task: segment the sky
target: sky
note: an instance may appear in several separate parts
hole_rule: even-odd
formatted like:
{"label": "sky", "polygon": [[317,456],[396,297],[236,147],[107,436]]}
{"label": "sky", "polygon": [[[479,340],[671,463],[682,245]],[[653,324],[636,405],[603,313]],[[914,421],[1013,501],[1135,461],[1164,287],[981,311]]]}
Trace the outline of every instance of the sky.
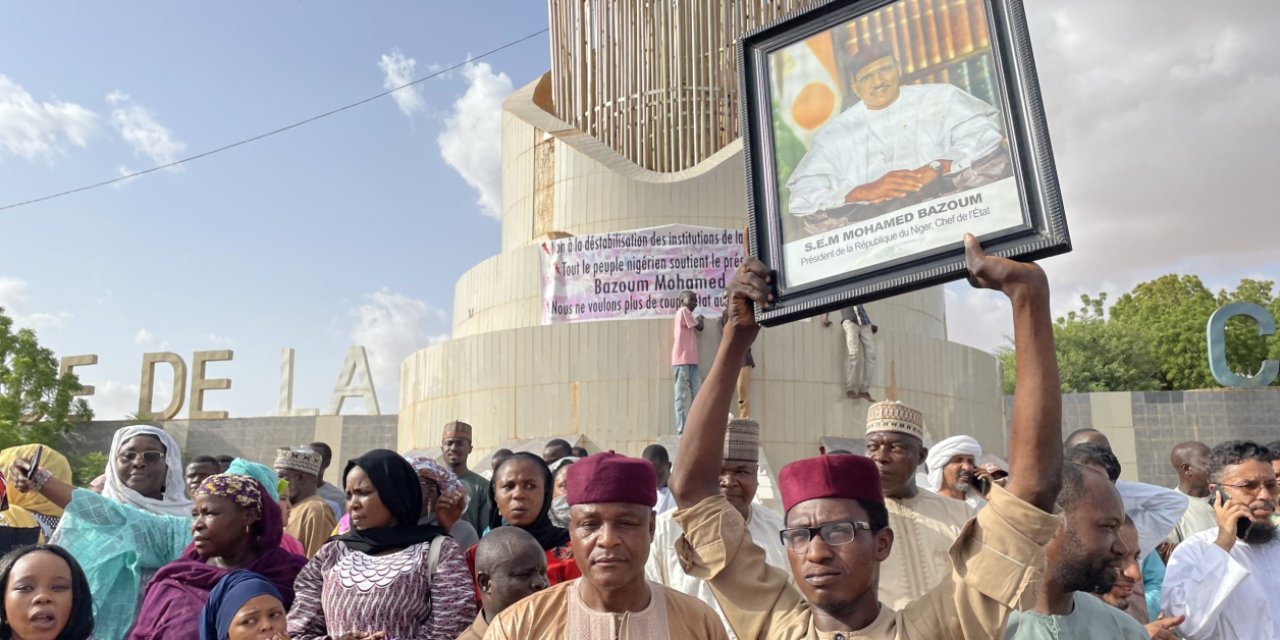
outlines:
{"label": "sky", "polygon": [[[0,306],[60,356],[98,353],[100,364],[80,370],[82,382],[98,388],[91,402],[99,419],[136,413],[142,353],[173,350],[190,364],[193,351],[232,348],[235,360],[209,364],[208,377],[232,378],[231,390],[209,392],[204,407],[243,417],[277,414],[281,348],[295,348],[295,407],[326,408],[349,346],[367,347],[383,414],[397,412],[397,365],[410,353],[449,336],[454,281],[466,270],[499,250],[499,123],[502,98],[547,71],[549,43],[545,34],[397,93],[257,142],[102,188],[0,212]],[[547,22],[544,2],[477,0],[461,4],[430,2],[127,3],[53,2],[0,4],[0,206],[94,183],[227,145],[368,97],[542,30]],[[1200,274],[1212,288],[1232,288],[1241,277],[1280,279],[1280,227],[1265,188],[1279,174],[1280,61],[1266,36],[1280,30],[1280,15],[1267,0],[1243,0],[1209,12],[1203,2],[1119,3],[1109,0],[1035,0],[1026,7],[1075,252],[1046,261],[1058,315],[1076,307],[1080,293],[1121,292],[1170,271]],[[992,350],[1010,333],[1007,303],[957,282],[946,287],[950,339]],[[155,405],[165,405],[169,392],[162,368]],[[345,414],[367,411],[359,400],[348,402]]]}

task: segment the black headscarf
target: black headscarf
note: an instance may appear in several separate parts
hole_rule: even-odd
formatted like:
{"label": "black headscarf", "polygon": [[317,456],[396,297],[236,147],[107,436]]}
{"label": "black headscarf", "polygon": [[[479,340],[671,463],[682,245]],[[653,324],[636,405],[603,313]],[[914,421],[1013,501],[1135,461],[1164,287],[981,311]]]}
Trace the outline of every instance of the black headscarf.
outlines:
{"label": "black headscarf", "polygon": [[547,464],[538,456],[525,452],[518,452],[508,458],[494,471],[493,481],[489,483],[490,501],[495,505],[489,525],[491,530],[503,526],[512,526],[500,514],[496,497],[497,484],[502,468],[515,461],[528,461],[534,463],[543,472],[544,495],[542,505],[537,517],[533,523],[523,528],[534,537],[545,551],[565,546],[569,543],[570,537],[566,529],[555,526],[551,521],[549,515],[554,487],[554,477]]}
{"label": "black headscarf", "polygon": [[396,521],[394,526],[362,530],[353,527],[346,533],[337,537],[350,549],[372,555],[430,541],[446,533],[437,525],[418,525],[422,508],[422,493],[417,474],[409,463],[396,452],[377,448],[349,461],[343,473],[343,482],[354,467],[359,466],[370,479],[377,491],[381,500]]}

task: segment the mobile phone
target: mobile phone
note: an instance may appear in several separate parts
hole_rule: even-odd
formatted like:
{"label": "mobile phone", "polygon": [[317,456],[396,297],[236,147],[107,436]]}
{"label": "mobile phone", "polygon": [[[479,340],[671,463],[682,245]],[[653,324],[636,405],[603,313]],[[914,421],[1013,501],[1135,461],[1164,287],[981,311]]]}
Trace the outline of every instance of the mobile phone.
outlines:
{"label": "mobile phone", "polygon": [[991,479],[986,476],[976,476],[975,481],[976,487],[980,494],[984,496],[988,495],[991,489]]}
{"label": "mobile phone", "polygon": [[1207,499],[1211,506],[1216,506],[1219,504],[1225,504],[1230,499],[1227,493],[1220,487],[1215,487],[1210,493]]}
{"label": "mobile phone", "polygon": [[39,464],[43,453],[43,446],[39,444],[30,462],[30,465],[24,474],[26,478],[31,479],[33,473],[39,468]]}
{"label": "mobile phone", "polygon": [[[1208,498],[1211,505],[1216,506],[1219,504],[1224,504],[1231,499],[1222,487],[1215,487],[1211,492]],[[1244,539],[1249,530],[1252,525],[1252,521],[1247,517],[1243,516],[1236,519],[1236,534],[1238,539]]]}

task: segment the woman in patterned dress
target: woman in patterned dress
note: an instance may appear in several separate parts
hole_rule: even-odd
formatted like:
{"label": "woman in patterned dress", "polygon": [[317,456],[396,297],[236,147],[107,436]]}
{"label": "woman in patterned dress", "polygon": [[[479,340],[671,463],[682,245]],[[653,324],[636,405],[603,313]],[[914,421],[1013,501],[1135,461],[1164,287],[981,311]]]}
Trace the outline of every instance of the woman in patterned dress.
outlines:
{"label": "woman in patterned dress", "polygon": [[288,615],[288,630],[292,640],[316,640],[323,638],[362,640],[371,636],[410,640],[453,640],[473,622],[477,610],[465,557],[460,547],[437,526],[419,525],[423,497],[417,474],[405,459],[390,450],[373,450],[349,462],[343,476],[353,529],[323,545],[302,571],[295,582],[296,600]]}

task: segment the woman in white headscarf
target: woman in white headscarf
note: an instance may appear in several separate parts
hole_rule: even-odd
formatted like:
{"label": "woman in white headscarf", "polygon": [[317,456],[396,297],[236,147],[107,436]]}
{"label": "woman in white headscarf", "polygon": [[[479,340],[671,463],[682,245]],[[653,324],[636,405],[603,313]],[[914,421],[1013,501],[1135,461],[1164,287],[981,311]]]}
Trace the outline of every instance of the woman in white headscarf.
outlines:
{"label": "woman in white headscarf", "polygon": [[99,640],[123,640],[133,623],[144,586],[158,569],[178,558],[192,539],[191,528],[192,503],[185,495],[180,450],[173,438],[155,425],[138,425],[121,428],[114,435],[106,467],[106,479],[102,494],[74,487],[54,477],[41,461],[39,469],[31,469],[31,459],[17,458],[9,474],[15,491],[39,493],[66,510],[51,541],[69,551],[85,569],[96,610],[95,637]]}
{"label": "woman in white headscarf", "polygon": [[117,502],[158,514],[191,517],[192,501],[186,497],[181,452],[176,442],[161,428],[150,425],[135,425],[120,429],[114,434],[106,471],[106,479],[102,495]]}

